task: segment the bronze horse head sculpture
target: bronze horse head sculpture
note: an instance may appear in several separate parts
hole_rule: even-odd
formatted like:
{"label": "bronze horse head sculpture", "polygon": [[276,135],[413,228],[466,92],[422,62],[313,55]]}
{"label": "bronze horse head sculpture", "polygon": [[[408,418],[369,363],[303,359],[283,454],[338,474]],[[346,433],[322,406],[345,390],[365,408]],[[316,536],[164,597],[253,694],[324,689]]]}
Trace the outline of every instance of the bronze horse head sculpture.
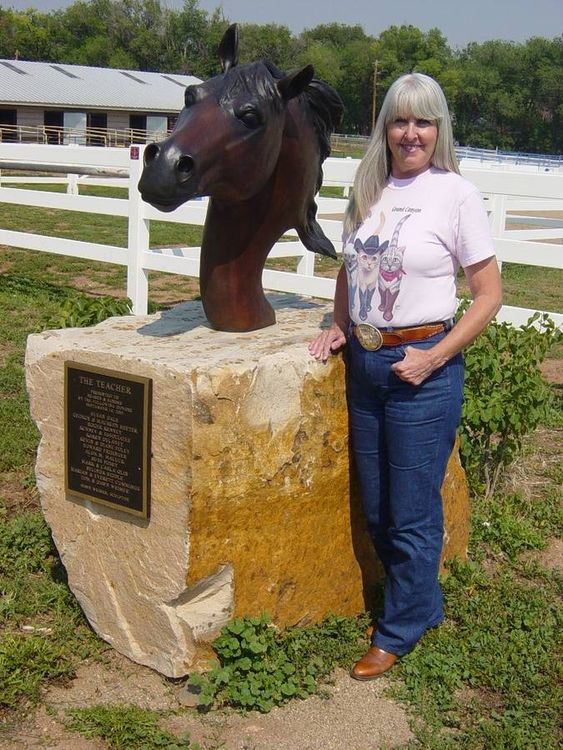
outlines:
{"label": "bronze horse head sculpture", "polygon": [[199,196],[210,196],[201,249],[200,288],[204,310],[212,327],[225,331],[250,331],[274,324],[275,314],[262,289],[261,276],[267,256],[275,242],[290,228],[295,228],[301,241],[310,250],[336,258],[335,250],[315,219],[317,208],[314,198],[322,182],[322,163],[330,152],[330,135],[340,121],[342,104],[338,94],[326,83],[313,79],[314,69],[309,65],[293,74],[285,75],[269,62],[263,61],[238,65],[238,36],[236,24],[226,31],[219,47],[222,73],[198,85],[187,86],[184,105],[172,134],[166,140],[147,145],[139,188],[143,199],[162,211],[171,211],[189,199]]}

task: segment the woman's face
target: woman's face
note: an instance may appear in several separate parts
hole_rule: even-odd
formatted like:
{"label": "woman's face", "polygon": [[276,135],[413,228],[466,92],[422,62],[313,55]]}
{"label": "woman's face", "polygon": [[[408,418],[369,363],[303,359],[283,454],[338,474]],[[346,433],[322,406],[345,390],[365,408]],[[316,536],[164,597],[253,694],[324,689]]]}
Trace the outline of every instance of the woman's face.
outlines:
{"label": "woman's face", "polygon": [[419,119],[412,116],[406,116],[397,118],[387,125],[387,141],[391,154],[391,171],[393,176],[399,178],[406,178],[413,177],[423,172],[430,167],[437,141],[438,131],[436,123],[429,120]]}

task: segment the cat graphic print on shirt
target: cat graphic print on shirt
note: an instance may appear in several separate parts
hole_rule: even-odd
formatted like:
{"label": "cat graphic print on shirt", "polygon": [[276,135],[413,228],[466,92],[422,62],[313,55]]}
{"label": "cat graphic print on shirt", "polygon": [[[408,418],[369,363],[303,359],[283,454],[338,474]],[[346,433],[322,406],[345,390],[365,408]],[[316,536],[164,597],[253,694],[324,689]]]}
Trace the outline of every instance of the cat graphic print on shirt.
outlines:
{"label": "cat graphic print on shirt", "polygon": [[491,257],[494,253],[487,216],[482,199],[476,187],[459,175],[432,167],[420,175],[407,179],[390,178],[380,200],[371,210],[363,223],[344,241],[343,258],[348,280],[348,302],[350,318],[355,324],[368,323],[380,328],[411,326],[453,318],[456,307],[456,277],[459,267],[465,267]]}
{"label": "cat graphic print on shirt", "polygon": [[383,318],[387,321],[391,321],[393,317],[393,307],[398,295],[400,291],[402,274],[406,273],[403,268],[403,256],[406,246],[399,246],[398,241],[400,230],[403,224],[410,218],[411,214],[407,214],[397,223],[391,240],[386,249],[381,253],[378,280],[378,287],[381,299],[381,302],[378,309],[383,313]]}
{"label": "cat graphic print on shirt", "polygon": [[384,225],[384,216],[381,212],[380,221],[375,234],[367,238],[365,243],[360,240],[356,240],[356,233],[352,234],[344,243],[343,252],[343,260],[346,268],[348,281],[348,296],[350,312],[358,306],[358,313],[361,319],[366,320],[368,309],[371,309],[371,301],[377,284],[378,264],[378,253],[384,249],[388,243],[380,246],[377,233]]}

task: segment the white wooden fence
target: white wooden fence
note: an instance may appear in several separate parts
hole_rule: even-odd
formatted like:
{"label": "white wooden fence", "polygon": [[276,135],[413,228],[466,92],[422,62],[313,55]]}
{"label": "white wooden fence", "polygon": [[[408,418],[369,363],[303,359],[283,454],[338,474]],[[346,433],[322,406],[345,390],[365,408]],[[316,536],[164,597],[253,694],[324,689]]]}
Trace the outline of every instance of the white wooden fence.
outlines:
{"label": "white wooden fence", "polygon": [[[148,274],[152,270],[198,277],[200,248],[150,248],[150,219],[203,226],[208,200],[193,200],[171,213],[163,214],[141,200],[137,185],[142,168],[143,147],[97,149],[79,146],[53,146],[29,144],[0,144],[0,169],[44,170],[65,175],[60,177],[7,177],[0,175],[0,245],[5,245],[124,265],[127,269],[127,294],[132,301],[134,314],[146,314],[148,298]],[[505,222],[518,220],[518,211],[563,210],[563,174],[515,171],[505,167],[500,169],[466,167],[462,173],[477,186],[487,198],[496,253],[499,260],[549,268],[563,268],[563,246],[551,241],[563,238],[563,219],[549,227],[550,220],[520,218],[526,224],[538,222],[538,228],[511,231]],[[5,203],[128,217],[128,248],[7,230],[2,228],[1,214],[7,209]],[[265,269],[263,275],[263,286],[267,289],[329,299],[334,295],[335,280],[314,276],[315,255],[304,248],[294,232],[287,232],[292,239],[275,245],[269,257],[299,257],[296,273]],[[345,199],[318,197],[319,222],[327,235],[339,250],[342,228],[341,217],[347,204]],[[328,158],[324,165],[325,185],[350,187],[359,160]],[[128,187],[128,198],[109,198],[78,195],[81,182]],[[525,308],[504,305],[497,318],[520,326],[536,311]],[[13,182],[63,182],[67,184],[67,194],[10,187]],[[563,314],[549,312],[556,325],[563,326]]]}

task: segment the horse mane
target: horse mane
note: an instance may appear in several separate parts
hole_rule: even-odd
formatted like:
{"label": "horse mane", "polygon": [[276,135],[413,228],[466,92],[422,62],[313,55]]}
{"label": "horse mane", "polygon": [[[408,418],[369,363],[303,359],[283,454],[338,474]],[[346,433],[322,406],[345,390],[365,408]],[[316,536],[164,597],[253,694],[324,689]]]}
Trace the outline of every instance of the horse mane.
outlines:
{"label": "horse mane", "polygon": [[[224,89],[221,95],[221,100],[231,100],[237,95],[243,93],[252,96],[256,94],[276,111],[281,111],[283,104],[276,85],[277,77],[266,62],[261,61],[234,66],[225,74],[225,80]],[[282,78],[284,74],[276,70],[280,74],[278,78]],[[270,74],[270,76],[265,73],[264,66]]]}
{"label": "horse mane", "polygon": [[[317,137],[320,151],[319,172],[317,183],[317,190],[321,188],[323,176],[322,171],[322,162],[331,154],[331,133],[335,131],[339,125],[342,117],[344,108],[341,98],[332,86],[319,79],[313,79],[298,99],[307,103],[307,110],[311,118],[311,122]],[[261,61],[276,81],[287,75],[268,60]]]}
{"label": "horse mane", "polygon": [[[340,123],[343,112],[343,104],[337,92],[327,83],[318,79],[312,79],[303,92],[297,97],[310,121],[318,143],[319,155],[315,193],[319,191],[323,181],[322,163],[331,153],[330,136]],[[268,60],[234,66],[225,71],[225,89],[221,97],[229,100],[242,91],[252,94],[257,94],[276,110],[281,109],[283,102],[276,83],[287,75]],[[316,218],[317,207],[312,195],[306,213],[306,222],[301,226],[296,228],[300,239],[309,250],[337,258],[332,244],[326,237]]]}

